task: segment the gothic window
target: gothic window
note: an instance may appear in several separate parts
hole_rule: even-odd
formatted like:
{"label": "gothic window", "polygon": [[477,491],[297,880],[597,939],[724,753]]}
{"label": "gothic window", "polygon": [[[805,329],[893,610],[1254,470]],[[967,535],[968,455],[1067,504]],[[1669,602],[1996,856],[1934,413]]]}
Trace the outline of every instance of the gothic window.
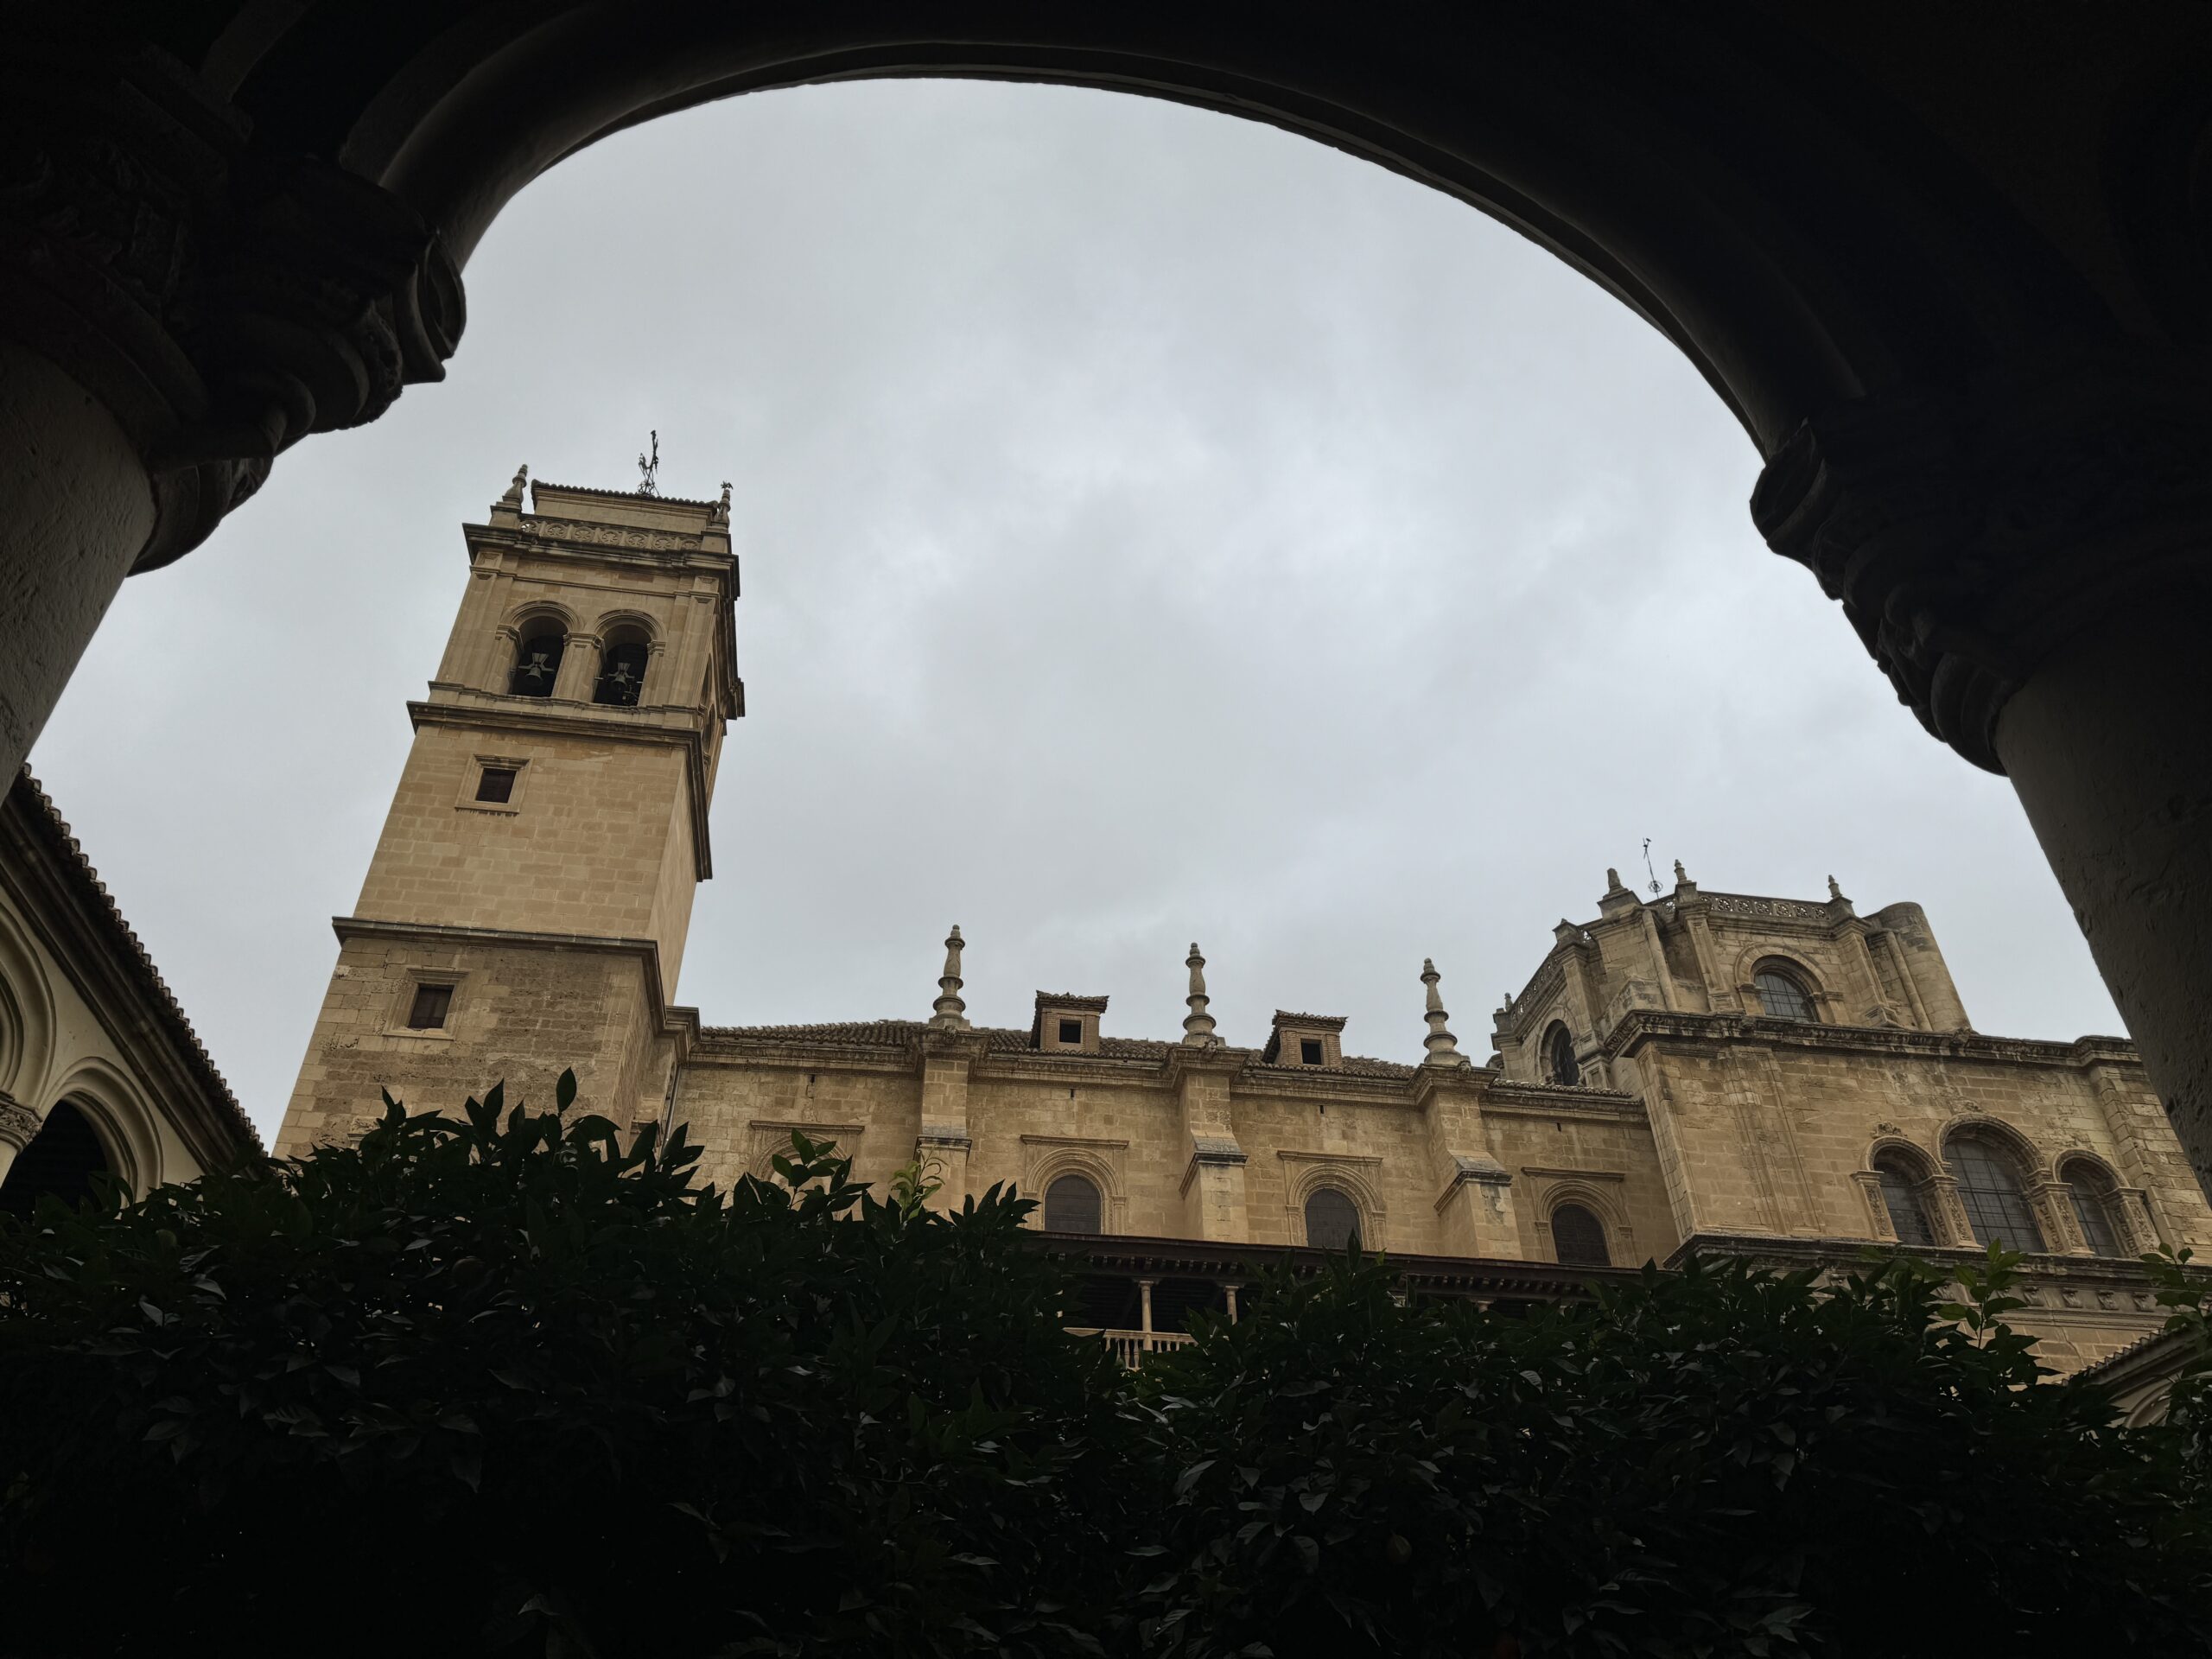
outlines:
{"label": "gothic window", "polygon": [[2078,1161],[2066,1166],[2063,1174],[2069,1196],[2084,1239],[2094,1255],[2120,1258],[2128,1254],[2120,1243],[2124,1232],[2114,1212],[2116,1196],[2101,1173],[2090,1166]]}
{"label": "gothic window", "polygon": [[620,707],[634,707],[639,703],[647,665],[648,643],[633,630],[626,630],[610,637],[601,655],[601,670],[593,698],[599,704]]}
{"label": "gothic window", "polygon": [[1096,1184],[1082,1175],[1069,1173],[1056,1178],[1047,1187],[1044,1205],[1044,1228],[1050,1232],[1095,1235],[1102,1232],[1102,1197]]}
{"label": "gothic window", "polygon": [[524,625],[509,689],[513,695],[544,697],[552,694],[566,645],[566,636],[557,622],[542,619]]}
{"label": "gothic window", "polygon": [[1580,1066],[1572,1037],[1563,1023],[1554,1022],[1549,1028],[1544,1042],[1545,1070],[1550,1081],[1565,1086],[1577,1086],[1580,1082]]}
{"label": "gothic window", "polygon": [[1947,1148],[1948,1160],[1959,1183],[1959,1191],[1975,1241],[1984,1245],[1995,1242],[2012,1250],[2041,1251],[2046,1246],[2022,1186],[2016,1161],[2007,1149],[1986,1135],[1967,1132],[1954,1137]]}
{"label": "gothic window", "polygon": [[1307,1244],[1313,1248],[1338,1252],[1359,1248],[1361,1231],[1358,1211],[1352,1199],[1340,1189],[1324,1185],[1313,1192],[1305,1204],[1305,1218]]}
{"label": "gothic window", "polygon": [[1805,1023],[1814,1023],[1816,1018],[1811,995],[1796,976],[1775,965],[1765,965],[1754,973],[1753,984],[1764,1014],[1768,1018]]}
{"label": "gothic window", "polygon": [[1565,1203],[1553,1210],[1550,1219],[1555,1257],[1561,1265],[1610,1266],[1610,1255],[1602,1224],[1590,1210],[1580,1204]]}
{"label": "gothic window", "polygon": [[18,1155],[0,1187],[0,1210],[19,1215],[29,1215],[40,1195],[51,1192],[73,1206],[94,1197],[92,1176],[111,1172],[108,1158],[89,1120],[79,1109],[67,1101],[54,1105],[39,1131]]}
{"label": "gothic window", "polygon": [[1916,1174],[1902,1156],[1892,1153],[1878,1156],[1874,1162],[1883,1198],[1897,1239],[1901,1244],[1929,1248],[1936,1243],[1934,1230],[1918,1193]]}

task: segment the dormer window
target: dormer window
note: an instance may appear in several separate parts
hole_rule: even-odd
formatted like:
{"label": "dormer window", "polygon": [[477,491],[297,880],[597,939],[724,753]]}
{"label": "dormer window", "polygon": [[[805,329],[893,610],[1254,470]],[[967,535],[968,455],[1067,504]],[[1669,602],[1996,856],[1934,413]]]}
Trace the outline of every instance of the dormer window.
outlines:
{"label": "dormer window", "polygon": [[511,694],[549,698],[553,693],[566,646],[566,632],[556,620],[541,618],[523,625],[509,689]]}
{"label": "dormer window", "polygon": [[1342,1067],[1341,1033],[1345,1017],[1296,1014],[1278,1010],[1274,1015],[1271,1034],[1261,1058],[1265,1064],[1319,1069],[1337,1069]]}
{"label": "dormer window", "polygon": [[1032,1048],[1046,1052],[1099,1053],[1100,1048],[1099,1025],[1108,1002],[1107,997],[1038,992],[1030,1036]]}

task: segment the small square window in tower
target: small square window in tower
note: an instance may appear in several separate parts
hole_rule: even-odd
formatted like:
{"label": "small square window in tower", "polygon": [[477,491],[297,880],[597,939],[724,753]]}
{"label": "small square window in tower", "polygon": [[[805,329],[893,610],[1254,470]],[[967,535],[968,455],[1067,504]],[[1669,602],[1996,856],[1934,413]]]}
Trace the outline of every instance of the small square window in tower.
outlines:
{"label": "small square window in tower", "polygon": [[1275,1011],[1271,1033],[1261,1057],[1263,1064],[1334,1070],[1342,1068],[1341,1034],[1346,1018]]}
{"label": "small square window in tower", "polygon": [[1100,1052],[1099,1025],[1109,998],[1041,992],[1036,993],[1035,1011],[1029,1036],[1031,1048],[1042,1052],[1096,1053]]}
{"label": "small square window in tower", "polygon": [[486,766],[480,772],[475,796],[477,802],[496,804],[511,803],[518,774],[518,767]]}
{"label": "small square window in tower", "polygon": [[416,987],[407,1018],[407,1027],[416,1030],[441,1030],[445,1027],[451,1003],[454,988],[450,984],[419,983]]}

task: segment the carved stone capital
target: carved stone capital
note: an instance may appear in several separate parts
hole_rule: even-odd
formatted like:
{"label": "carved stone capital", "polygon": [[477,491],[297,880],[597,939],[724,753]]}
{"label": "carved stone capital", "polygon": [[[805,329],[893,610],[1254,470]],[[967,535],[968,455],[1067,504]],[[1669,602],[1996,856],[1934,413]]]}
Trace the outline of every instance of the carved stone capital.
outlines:
{"label": "carved stone capital", "polygon": [[248,124],[178,62],[149,48],[112,47],[71,34],[62,22],[49,37],[15,35],[0,73],[0,327],[63,368],[114,414],[154,477],[157,524],[135,569],[149,569],[186,553],[264,481],[274,456],[302,436],[376,419],[410,383],[441,378],[465,320],[459,271],[421,218],[380,188],[326,161],[257,146]]}
{"label": "carved stone capital", "polygon": [[37,1113],[0,1090],[0,1145],[19,1153],[27,1147],[41,1128],[41,1121]]}
{"label": "carved stone capital", "polygon": [[2005,702],[2048,654],[2077,632],[2128,607],[2212,581],[2212,380],[2171,355],[2117,351],[2062,354],[2001,365],[1944,387],[1908,386],[1872,395],[1808,419],[1769,461],[1752,495],[1752,517],[1772,550],[1806,565],[1844,608],[1864,643],[1929,730],[1980,767],[2001,772],[1993,736]]}

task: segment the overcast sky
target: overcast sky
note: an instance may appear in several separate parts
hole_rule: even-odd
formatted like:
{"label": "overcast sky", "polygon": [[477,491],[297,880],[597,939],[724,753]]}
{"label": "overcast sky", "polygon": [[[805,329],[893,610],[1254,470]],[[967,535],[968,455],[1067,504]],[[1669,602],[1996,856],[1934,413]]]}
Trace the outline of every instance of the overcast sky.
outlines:
{"label": "overcast sky", "polygon": [[946,925],[964,926],[970,1019],[1026,1026],[1034,989],[1110,994],[1108,1033],[1178,1035],[1187,944],[1201,941],[1224,1036],[1258,1044],[1275,1007],[1350,1015],[1350,1051],[1418,1059],[1423,956],[1434,956],[1463,1048],[1487,1055],[1491,1011],[1541,959],[1557,919],[1591,918],[1609,865],[1638,885],[1679,857],[1707,888],[1817,899],[1832,871],[1864,913],[1904,898],[1923,903],[1980,1029],[2055,1039],[2122,1028],[2010,790],[1926,738],[1806,572],[1767,553],[1747,519],[1757,454],[1688,364],[1630,311],[1513,232],[1421,186],[1273,129],[1124,95],[982,83],[891,82],[758,94],[626,133],[567,162],[508,208],[467,271],[471,321],[450,374],[364,431],[308,440],[202,550],[125,587],[32,760],[266,1137],[277,1124],[336,954],[328,918],[351,911],[465,578],[461,521],[482,518],[519,461],[556,481],[629,488],[649,428],[659,429],[664,493],[705,498],[732,480],[747,718],[734,726],[712,813],[715,879],[701,889],[679,995],[716,1024],[928,1015]]}

